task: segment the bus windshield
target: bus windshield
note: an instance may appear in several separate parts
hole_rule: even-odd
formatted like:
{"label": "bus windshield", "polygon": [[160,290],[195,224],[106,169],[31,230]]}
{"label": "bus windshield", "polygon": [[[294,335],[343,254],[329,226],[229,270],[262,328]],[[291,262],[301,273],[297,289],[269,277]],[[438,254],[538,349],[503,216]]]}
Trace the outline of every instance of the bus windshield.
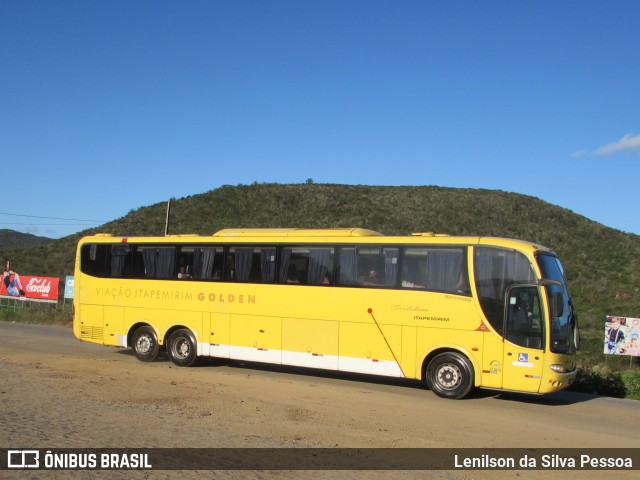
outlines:
{"label": "bus windshield", "polygon": [[[545,286],[549,300],[551,320],[550,325],[550,347],[552,352],[557,353],[569,353],[575,351],[575,340],[577,336],[575,317],[567,285],[563,267],[559,259],[552,255],[543,254],[537,256],[537,260],[544,279],[549,279],[559,283]],[[555,316],[555,312],[560,310],[554,303],[558,297],[556,293],[562,293],[561,297],[563,302],[562,312],[559,316]]]}

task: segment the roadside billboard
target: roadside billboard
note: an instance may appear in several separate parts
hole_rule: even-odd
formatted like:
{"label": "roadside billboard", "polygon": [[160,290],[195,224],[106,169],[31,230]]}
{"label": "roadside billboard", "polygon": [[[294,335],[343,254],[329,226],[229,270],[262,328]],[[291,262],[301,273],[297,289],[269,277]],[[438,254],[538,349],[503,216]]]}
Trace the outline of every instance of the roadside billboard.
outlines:
{"label": "roadside billboard", "polygon": [[20,274],[16,280],[15,275],[11,275],[10,282],[11,295],[8,290],[7,283],[3,281],[0,285],[0,296],[17,297],[22,297],[30,300],[52,302],[57,302],[58,298],[58,294],[59,278],[55,277],[29,276]]}
{"label": "roadside billboard", "polygon": [[605,326],[604,351],[605,354],[615,355],[640,356],[640,318],[635,318],[612,316],[607,316]]}
{"label": "roadside billboard", "polygon": [[74,297],[74,276],[66,276],[65,283],[64,295],[64,299],[73,299]]}

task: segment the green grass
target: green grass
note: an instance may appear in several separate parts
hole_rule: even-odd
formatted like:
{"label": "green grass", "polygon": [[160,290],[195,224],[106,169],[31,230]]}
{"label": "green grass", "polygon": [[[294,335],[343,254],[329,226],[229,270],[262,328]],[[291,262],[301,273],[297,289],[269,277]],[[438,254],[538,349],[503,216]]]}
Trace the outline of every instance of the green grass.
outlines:
{"label": "green grass", "polygon": [[65,304],[61,301],[57,305],[53,304],[29,302],[19,302],[17,307],[14,310],[13,303],[8,308],[6,304],[6,299],[3,299],[3,304],[0,310],[0,321],[16,322],[29,324],[52,325],[59,325],[71,327],[73,319],[72,307],[70,303]]}

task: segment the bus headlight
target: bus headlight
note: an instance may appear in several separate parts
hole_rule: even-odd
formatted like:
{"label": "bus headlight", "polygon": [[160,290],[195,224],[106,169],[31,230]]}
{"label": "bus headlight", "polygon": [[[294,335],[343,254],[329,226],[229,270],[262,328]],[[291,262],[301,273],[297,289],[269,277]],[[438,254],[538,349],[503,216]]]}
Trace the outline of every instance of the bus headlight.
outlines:
{"label": "bus headlight", "polygon": [[550,365],[550,367],[554,372],[559,373],[567,373],[568,371],[568,369],[563,365],[557,364],[554,364]]}

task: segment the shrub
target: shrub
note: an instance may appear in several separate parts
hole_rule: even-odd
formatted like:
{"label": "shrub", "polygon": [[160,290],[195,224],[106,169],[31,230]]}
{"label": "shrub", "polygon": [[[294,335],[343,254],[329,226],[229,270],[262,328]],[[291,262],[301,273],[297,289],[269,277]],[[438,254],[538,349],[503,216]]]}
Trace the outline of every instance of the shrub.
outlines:
{"label": "shrub", "polygon": [[621,378],[626,390],[626,398],[640,400],[640,371],[625,371],[620,373]]}
{"label": "shrub", "polygon": [[620,398],[625,398],[626,394],[626,387],[621,377],[620,373],[597,368],[593,368],[589,366],[584,366],[579,369],[576,379],[571,388],[572,390],[582,392]]}

